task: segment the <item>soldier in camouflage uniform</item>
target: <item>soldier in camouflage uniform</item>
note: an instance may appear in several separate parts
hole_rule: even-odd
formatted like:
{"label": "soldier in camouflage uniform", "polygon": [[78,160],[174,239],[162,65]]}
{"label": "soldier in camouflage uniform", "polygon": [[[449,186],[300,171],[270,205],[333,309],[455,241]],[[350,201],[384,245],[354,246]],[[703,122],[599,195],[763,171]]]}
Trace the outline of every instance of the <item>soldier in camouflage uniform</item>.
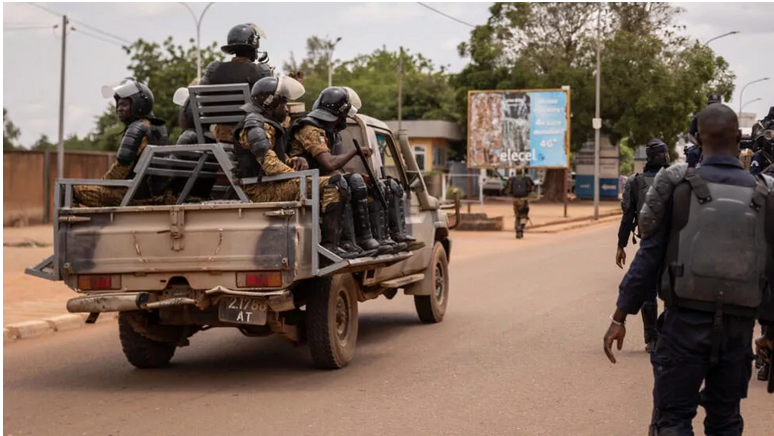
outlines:
{"label": "soldier in camouflage uniform", "polygon": [[507,194],[513,196],[513,207],[515,218],[515,224],[516,238],[519,239],[523,238],[525,223],[529,218],[529,206],[528,197],[529,193],[533,192],[535,188],[535,183],[526,173],[522,175],[509,178],[506,184],[505,190]]}
{"label": "soldier in camouflage uniform", "polygon": [[[271,69],[262,62],[255,63],[258,57],[259,42],[263,33],[254,23],[235,25],[228,33],[227,44],[220,48],[225,53],[235,55],[229,62],[214,61],[207,66],[200,81],[200,85],[217,85],[247,83],[251,89],[259,79],[273,76]],[[214,124],[209,128],[218,142],[232,143],[233,139],[232,125]]]}
{"label": "soldier in camouflage uniform", "polygon": [[[129,77],[113,87],[105,86],[102,91],[105,98],[113,97],[116,102],[116,113],[120,121],[125,124],[126,128],[117,153],[117,158],[108,171],[101,179],[106,180],[118,180],[134,178],[134,167],[149,141],[156,143],[163,142],[164,132],[158,129],[159,120],[153,117],[152,112],[154,101],[153,94],[149,88]],[[80,185],[72,187],[75,201],[88,207],[100,207],[119,206],[128,188],[113,187]],[[168,187],[169,179],[149,176],[142,183],[135,195],[132,205],[175,204],[175,199]]]}
{"label": "soldier in camouflage uniform", "polygon": [[[259,79],[251,90],[251,102],[241,107],[248,115],[234,129],[235,154],[237,159],[237,174],[239,178],[246,178],[270,176],[308,169],[308,162],[302,157],[290,157],[285,154],[287,136],[282,123],[288,115],[288,101],[298,99],[305,91],[300,83],[289,77],[276,78],[270,77]],[[322,246],[343,258],[355,258],[358,253],[341,249],[339,240],[340,224],[344,208],[344,203],[349,197],[349,187],[341,176],[328,177],[324,176],[319,178],[319,187],[321,194]],[[272,202],[295,201],[300,200],[300,186],[298,178],[284,181],[262,183],[245,186],[244,190],[253,202]]]}
{"label": "soldier in camouflage uniform", "polygon": [[[344,174],[353,194],[353,202],[347,206],[352,208],[353,222],[347,222],[344,227],[344,247],[358,246],[367,251],[376,250],[381,254],[422,248],[424,243],[416,240],[406,232],[405,217],[403,210],[403,190],[395,180],[386,185],[377,180],[368,180],[368,176],[357,174]],[[341,140],[339,132],[345,129],[348,116],[353,116],[361,105],[358,95],[348,87],[332,87],[323,90],[308,115],[295,121],[291,128],[289,155],[305,157],[311,167],[317,169],[323,174],[340,173],[340,169],[359,152],[355,148],[345,153],[334,155],[332,151]],[[374,201],[376,188],[386,194],[389,203],[386,211],[378,201]],[[371,149],[363,149],[366,158],[370,155]]]}

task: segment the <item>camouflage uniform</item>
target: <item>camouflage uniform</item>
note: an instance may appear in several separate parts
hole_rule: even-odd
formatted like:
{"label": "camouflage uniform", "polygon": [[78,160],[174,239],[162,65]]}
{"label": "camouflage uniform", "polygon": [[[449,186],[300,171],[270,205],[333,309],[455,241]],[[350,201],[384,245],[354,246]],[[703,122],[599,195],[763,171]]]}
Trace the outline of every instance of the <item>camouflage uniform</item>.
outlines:
{"label": "camouflage uniform", "polygon": [[294,136],[290,138],[290,143],[288,155],[292,157],[300,157],[306,154],[310,155],[312,159],[308,159],[310,167],[319,168],[315,158],[324,152],[331,153],[328,143],[328,138],[326,132],[321,128],[310,125],[306,125],[299,130]]}
{"label": "camouflage uniform", "polygon": [[[127,191],[126,187],[115,187],[84,185],[77,185],[73,187],[73,197],[76,202],[88,207],[113,207],[120,206],[121,202]],[[123,180],[130,179],[137,161],[142,154],[148,142],[148,137],[144,136],[134,158],[129,165],[123,165],[117,161],[113,163],[107,172],[102,178],[102,180]],[[145,199],[134,199],[129,205],[160,205],[175,204],[176,200],[175,196],[168,191],[163,194]],[[144,119],[140,121],[149,129],[151,128],[150,120]]]}
{"label": "camouflage uniform", "polygon": [[[298,179],[294,179],[276,182],[269,182],[246,186],[244,190],[253,202],[271,202],[294,201],[300,200],[300,184]],[[285,162],[281,161],[274,150],[268,150],[261,165],[265,175],[269,176],[294,172],[292,166],[297,157],[287,157]],[[329,183],[330,177],[321,176],[318,183],[321,194],[321,205],[323,213],[331,203],[340,202],[340,194],[337,188]],[[273,148],[276,144],[276,129],[270,124],[265,122],[263,126]],[[249,150],[249,144],[246,130],[240,130],[239,135],[239,146]],[[311,192],[311,179],[307,180],[307,192]]]}
{"label": "camouflage uniform", "polygon": [[[513,208],[515,219],[516,238],[523,238],[523,231],[525,226],[523,222],[529,220],[529,209],[530,211],[528,196],[518,197],[513,198]],[[505,190],[509,195],[512,195],[513,183],[518,177],[513,177],[508,179]],[[533,191],[535,187],[534,183],[530,177],[524,176],[518,176],[521,177],[525,177],[527,185],[527,194]]]}

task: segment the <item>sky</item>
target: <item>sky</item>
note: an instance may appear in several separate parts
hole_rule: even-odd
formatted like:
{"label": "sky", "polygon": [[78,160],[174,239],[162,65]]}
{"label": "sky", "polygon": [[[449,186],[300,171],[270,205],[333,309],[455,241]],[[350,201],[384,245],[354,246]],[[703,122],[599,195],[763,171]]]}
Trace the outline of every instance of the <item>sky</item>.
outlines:
{"label": "sky", "polygon": [[[265,31],[267,38],[261,41],[262,49],[268,51],[273,65],[279,70],[292,52],[298,60],[304,56],[306,38],[313,35],[343,38],[336,47],[334,59],[348,59],[383,47],[395,51],[401,46],[424,55],[455,72],[464,67],[466,61],[457,54],[457,45],[469,38],[471,28],[429,10],[414,2],[388,3],[295,3],[281,2],[216,3],[206,12],[201,25],[202,47],[216,40],[221,46],[229,29],[240,22],[255,22]],[[61,18],[26,3],[3,3],[3,103],[12,121],[22,130],[21,143],[29,147],[43,132],[55,143],[58,135],[59,84],[61,55],[61,35],[51,28],[27,29],[26,26],[52,26],[61,23]],[[740,33],[711,42],[711,48],[727,59],[737,76],[735,93],[729,105],[738,111],[739,92],[745,83],[770,75],[772,80],[750,85],[744,93],[744,101],[763,99],[745,106],[745,112],[756,112],[760,119],[774,103],[774,71],[766,54],[767,45],[774,39],[774,26],[763,18],[774,16],[774,3],[675,3],[687,10],[680,18],[687,34],[702,41],[737,29]],[[73,22],[76,31],[68,33],[67,44],[65,102],[65,136],[75,132],[82,137],[93,128],[95,119],[109,103],[101,96],[100,87],[127,76],[129,59],[116,40]],[[194,19],[186,8],[176,2],[130,3],[53,3],[38,3],[56,12],[129,41],[140,38],[160,42],[170,35],[181,45],[195,36]],[[429,3],[434,8],[473,25],[485,24],[491,2],[471,3],[442,3]],[[198,15],[207,3],[188,3]]]}

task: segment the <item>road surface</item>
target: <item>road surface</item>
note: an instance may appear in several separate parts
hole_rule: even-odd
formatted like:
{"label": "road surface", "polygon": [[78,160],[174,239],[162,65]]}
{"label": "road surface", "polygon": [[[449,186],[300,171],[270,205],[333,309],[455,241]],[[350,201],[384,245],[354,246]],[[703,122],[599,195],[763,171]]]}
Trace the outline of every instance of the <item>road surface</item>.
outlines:
{"label": "road surface", "polygon": [[[162,435],[166,436],[279,434],[286,435],[645,435],[651,412],[652,375],[638,317],[630,317],[628,336],[617,365],[609,364],[602,351],[602,341],[622,273],[614,264],[615,225],[607,225],[555,235],[529,235],[516,242],[510,232],[458,236],[451,257],[451,296],[445,321],[436,325],[419,324],[410,298],[400,295],[392,300],[380,299],[361,305],[360,334],[355,360],[347,369],[330,372],[311,369],[306,346],[293,347],[277,338],[247,338],[235,331],[215,329],[193,336],[190,347],[179,349],[170,368],[159,370],[136,370],[123,359],[114,323],[90,326],[78,330],[9,344],[4,347],[4,435]],[[761,382],[753,381],[743,408],[746,435],[768,435],[774,421],[771,413],[774,397],[767,395]],[[696,421],[697,433],[701,434],[701,411]]]}

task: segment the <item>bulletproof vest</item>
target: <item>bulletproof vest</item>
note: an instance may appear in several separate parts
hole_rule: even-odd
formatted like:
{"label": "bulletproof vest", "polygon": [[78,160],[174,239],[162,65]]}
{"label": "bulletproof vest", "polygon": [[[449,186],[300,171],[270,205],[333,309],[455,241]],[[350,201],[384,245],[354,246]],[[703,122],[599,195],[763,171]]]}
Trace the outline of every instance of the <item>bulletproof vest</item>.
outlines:
{"label": "bulletproof vest", "polygon": [[[322,127],[319,121],[310,117],[306,116],[297,120],[293,123],[287,136],[288,138],[286,148],[286,152],[290,151],[288,148],[292,139],[303,127],[309,125],[325,130],[329,144],[334,144],[333,135]],[[322,177],[329,174],[308,151],[304,150],[305,151],[299,156],[302,157],[307,161],[310,171],[312,169],[317,169]]]}
{"label": "bulletproof vest", "polygon": [[683,182],[678,185],[674,193],[670,237],[662,273],[660,294],[668,306],[674,305],[703,311],[716,312],[721,307],[723,312],[743,316],[752,316],[756,308],[762,303],[766,286],[765,272],[767,255],[766,222],[766,199],[770,191],[762,177],[755,188],[705,182],[694,169],[689,169]]}
{"label": "bulletproof vest", "polygon": [[[639,175],[635,176],[636,200],[636,205],[635,217],[637,217],[645,202],[645,200],[648,190],[653,183],[655,176]],[[638,229],[638,233],[640,233],[639,228]]]}
{"label": "bulletproof vest", "polygon": [[522,176],[523,177],[513,177],[509,180],[510,184],[510,194],[515,198],[522,198],[527,197],[529,193],[528,184],[526,178]]}
{"label": "bulletproof vest", "polygon": [[261,78],[268,76],[258,65],[248,62],[232,61],[223,62],[208,75],[208,84],[215,85],[247,83],[251,89],[254,84]]}
{"label": "bulletproof vest", "polygon": [[[237,162],[238,178],[264,177],[264,171],[253,152],[238,143],[238,138],[244,126],[245,122],[243,119],[234,130],[235,141],[234,152]],[[274,143],[272,149],[278,157],[280,161],[285,162],[285,149],[288,136],[280,125],[272,120],[267,120],[260,114],[256,114],[260,123],[267,123],[273,126],[275,131]]]}

